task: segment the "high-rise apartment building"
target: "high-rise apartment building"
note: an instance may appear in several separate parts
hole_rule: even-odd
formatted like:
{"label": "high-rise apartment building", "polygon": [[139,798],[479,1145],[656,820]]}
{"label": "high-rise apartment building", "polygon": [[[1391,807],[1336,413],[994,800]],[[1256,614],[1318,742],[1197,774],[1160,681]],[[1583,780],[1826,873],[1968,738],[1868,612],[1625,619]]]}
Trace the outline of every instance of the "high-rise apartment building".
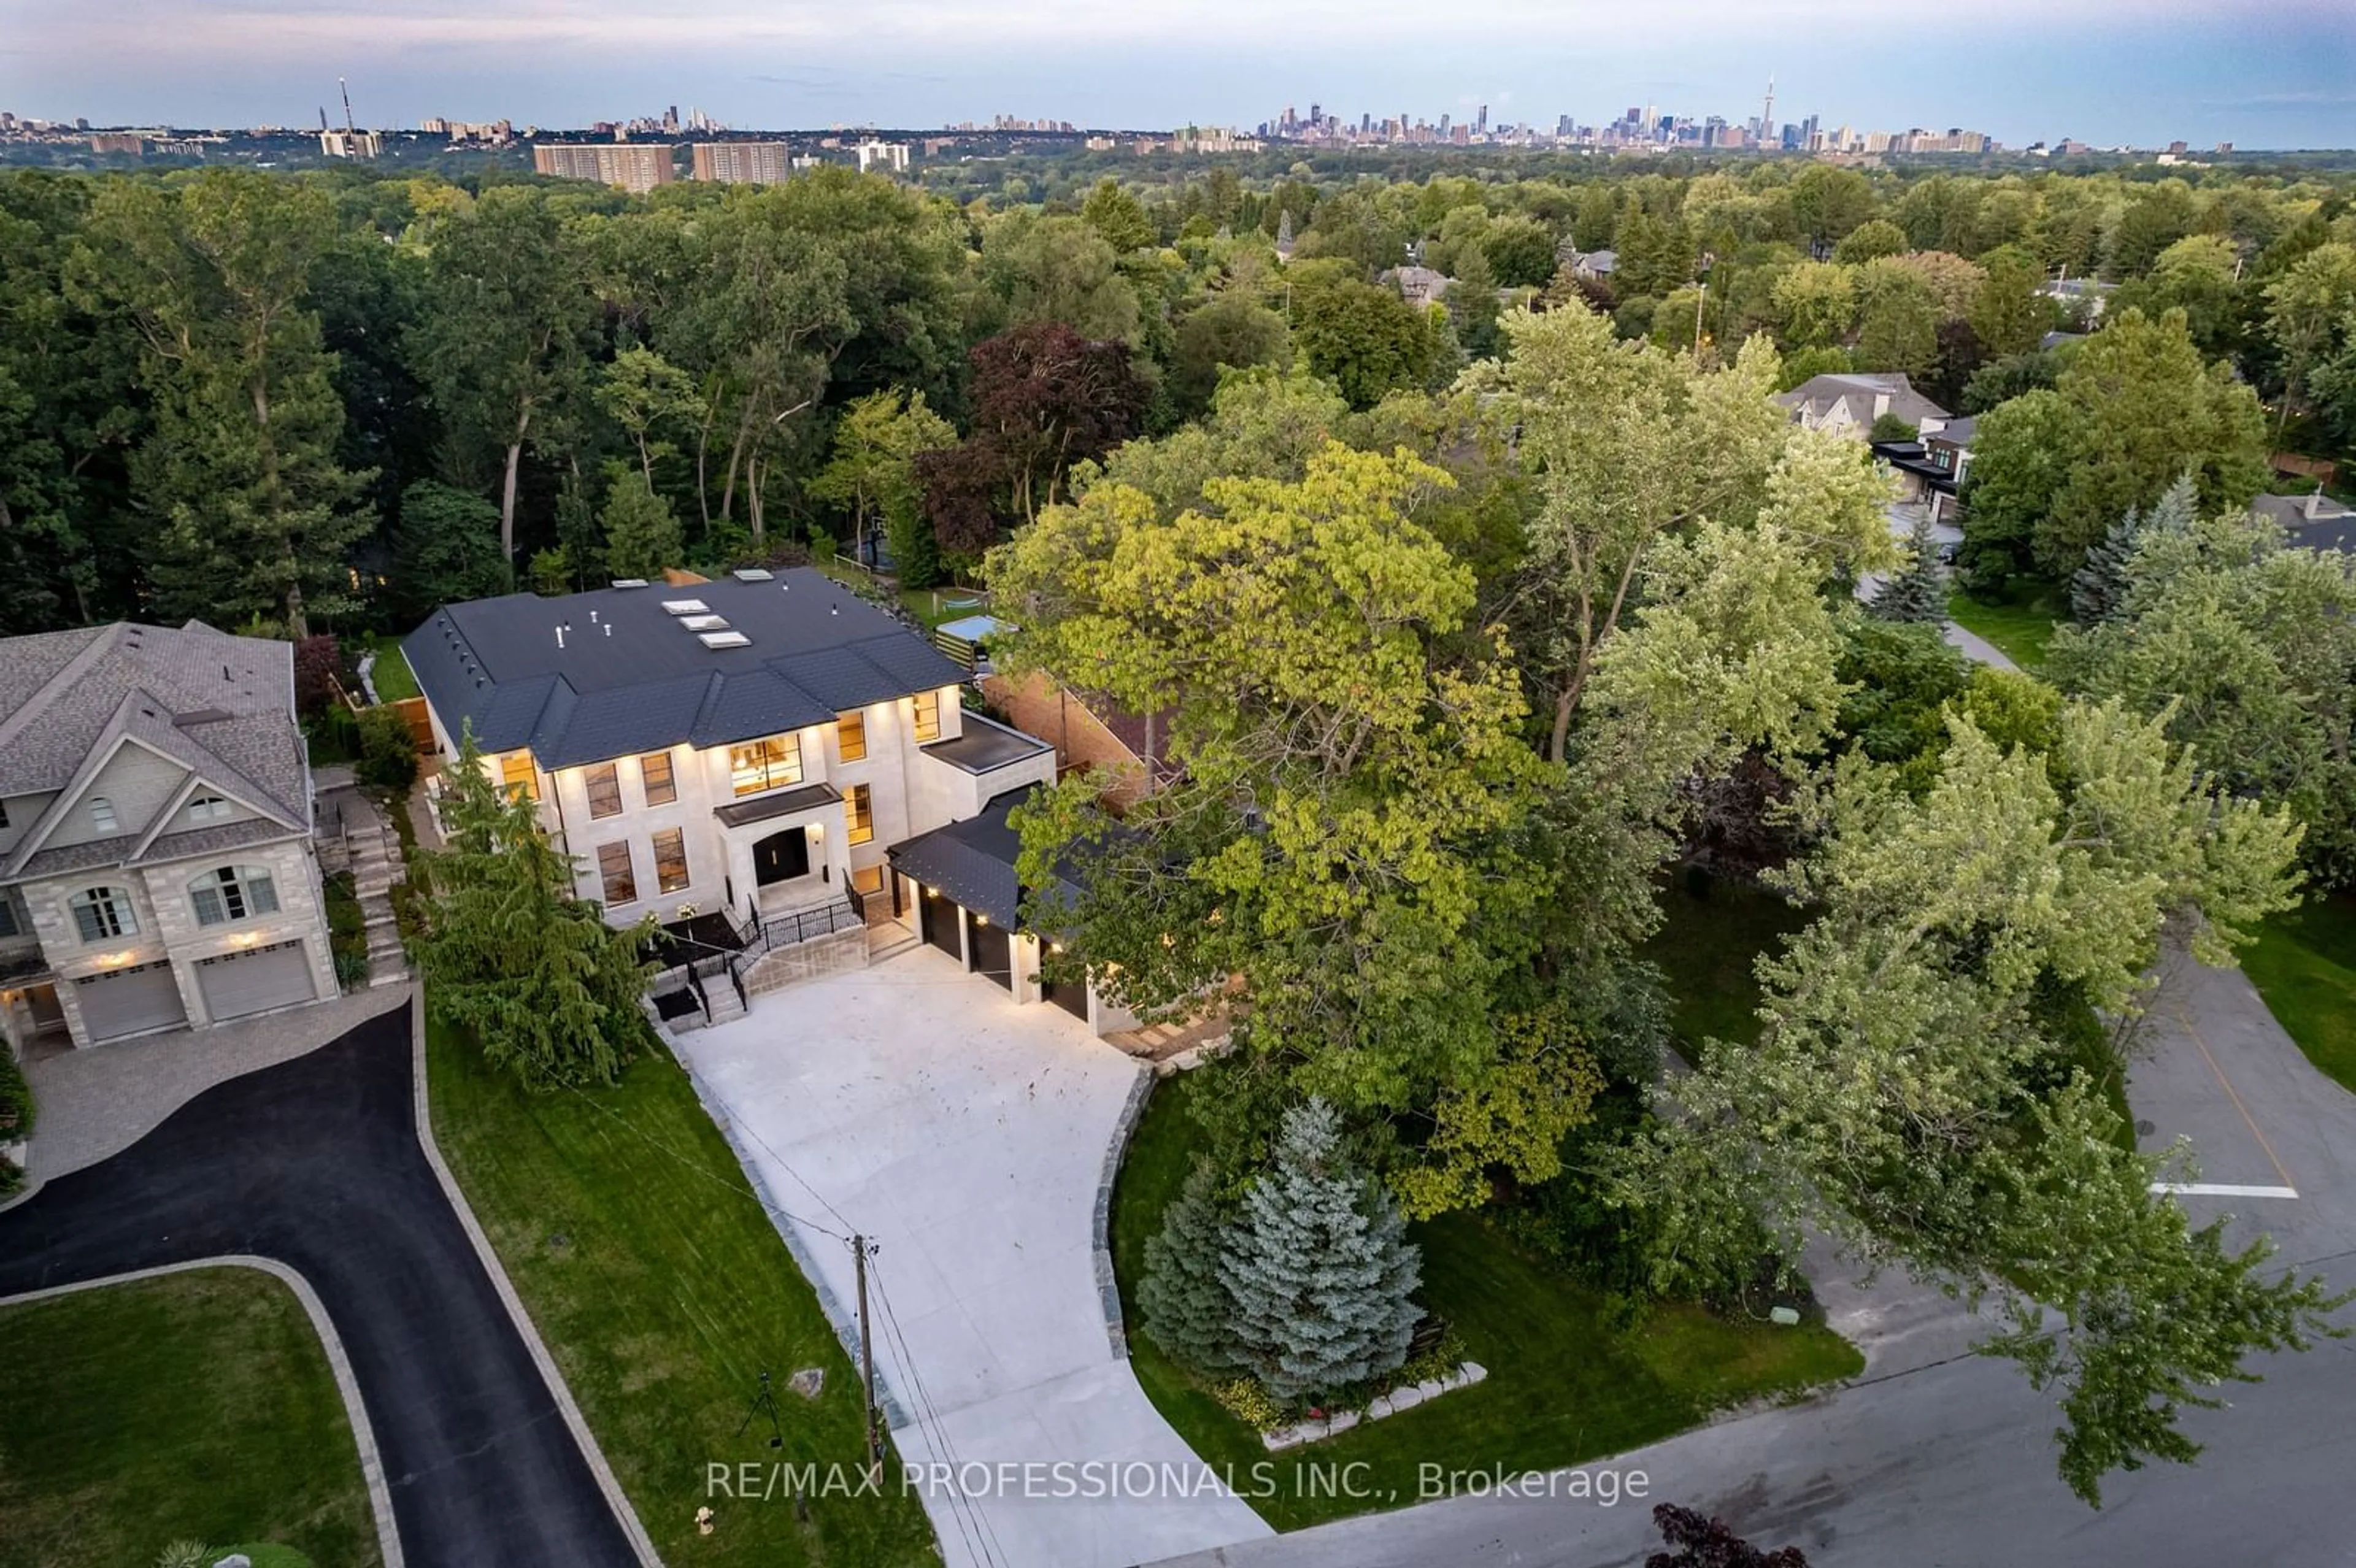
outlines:
{"label": "high-rise apartment building", "polygon": [[657,187],[672,183],[675,177],[671,147],[665,144],[540,144],[532,148],[536,172],[557,177],[587,180],[616,187],[633,194],[645,194]]}
{"label": "high-rise apartment building", "polygon": [[692,147],[692,177],[697,180],[731,184],[784,184],[791,176],[791,144],[782,142],[695,143]]}

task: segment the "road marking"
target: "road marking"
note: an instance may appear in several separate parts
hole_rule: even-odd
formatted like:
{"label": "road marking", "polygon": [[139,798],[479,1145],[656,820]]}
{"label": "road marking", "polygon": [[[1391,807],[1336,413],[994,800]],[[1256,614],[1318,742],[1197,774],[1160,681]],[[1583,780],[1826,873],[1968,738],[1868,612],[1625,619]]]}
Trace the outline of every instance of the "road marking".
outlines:
{"label": "road marking", "polygon": [[2220,1067],[2200,1030],[2180,1003],[2176,1010],[2179,1020],[2194,1041],[2211,1072],[2275,1168],[2286,1191],[2293,1188],[2292,1180],[2280,1159]]}
{"label": "road marking", "polygon": [[2153,1182],[2148,1189],[2155,1194],[2257,1198],[2297,1199],[2298,1192],[2287,1186],[2263,1186],[2227,1184]]}

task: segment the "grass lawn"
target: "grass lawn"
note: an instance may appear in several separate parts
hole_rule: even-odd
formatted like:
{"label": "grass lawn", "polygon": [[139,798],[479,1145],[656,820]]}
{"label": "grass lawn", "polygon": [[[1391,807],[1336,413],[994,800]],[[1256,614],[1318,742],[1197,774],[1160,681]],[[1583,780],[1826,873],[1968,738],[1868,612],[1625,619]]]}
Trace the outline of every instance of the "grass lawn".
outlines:
{"label": "grass lawn", "polygon": [[2050,584],[2037,584],[2011,602],[1995,605],[1959,592],[1949,596],[1948,613],[1956,624],[1987,640],[2027,671],[2041,669],[2058,620],[2067,616],[2061,589]]}
{"label": "grass lawn", "polygon": [[1664,970],[1672,999],[1672,1027],[1679,1041],[1692,1044],[1711,1037],[1746,1044],[1755,1040],[1762,1027],[1756,1014],[1762,995],[1754,972],[1757,957],[1807,923],[1807,915],[1770,891],[1744,883],[1712,878],[1697,896],[1684,875],[1672,875],[1663,895],[1664,923],[1640,954]]}
{"label": "grass lawn", "polygon": [[381,702],[390,703],[419,697],[422,693],[400,647],[399,639],[385,634],[375,634],[364,640],[377,655],[377,660],[371,669],[371,679]]}
{"label": "grass lawn", "polygon": [[2255,942],[2242,951],[2242,964],[2271,1010],[2318,1069],[2346,1088],[2356,1092],[2356,896],[2342,891],[2265,923]]}
{"label": "grass lawn", "polygon": [[274,1542],[295,1552],[274,1561],[359,1568],[380,1563],[376,1531],[346,1412],[311,1320],[287,1285],[260,1271],[229,1267],[169,1275],[0,1309],[0,1562],[3,1568],[144,1568],[171,1541]]}
{"label": "grass lawn", "polygon": [[[987,599],[986,593],[979,589],[945,585],[930,590],[903,589],[897,591],[898,603],[929,630],[947,621],[984,612],[972,607],[951,607],[952,601]],[[812,561],[814,568],[844,584],[864,591],[876,587],[877,580],[844,558]]]}
{"label": "grass lawn", "polygon": [[[1857,1374],[1863,1358],[1828,1329],[1730,1325],[1691,1308],[1665,1308],[1633,1332],[1606,1327],[1596,1295],[1550,1271],[1474,1216],[1457,1215],[1413,1228],[1423,1251],[1423,1301],[1451,1324],[1490,1380],[1338,1437],[1270,1456],[1253,1431],[1226,1413],[1139,1332],[1133,1291],[1142,1274],[1142,1250],[1190,1166],[1198,1134],[1186,1105],[1201,1078],[1187,1074],[1162,1084],[1148,1105],[1119,1175],[1112,1211],[1112,1241],[1136,1372],[1150,1399],[1207,1464],[1227,1467],[1262,1517],[1281,1531],[1417,1501],[1419,1464],[1467,1470],[1502,1466],[1508,1474],[1570,1466],[1646,1445],[1696,1424],[1715,1409],[1751,1398],[1790,1392]],[[1296,1464],[1365,1464],[1363,1497],[1309,1495],[1295,1486]]]}
{"label": "grass lawn", "polygon": [[[818,1497],[800,1523],[791,1502],[706,1498],[709,1463],[861,1464],[863,1428],[857,1382],[810,1290],[682,1071],[663,1054],[638,1059],[611,1090],[532,1093],[487,1067],[464,1039],[437,1028],[428,1033],[430,1093],[436,1139],[659,1552],[668,1563],[896,1565],[938,1561],[922,1506],[887,1485],[883,1499]],[[783,1422],[784,1448],[772,1452],[760,1427],[737,1437],[763,1370],[773,1372]],[[824,1394],[809,1403],[784,1391],[787,1378],[808,1365],[826,1369]],[[712,1536],[698,1536],[692,1515],[708,1501],[719,1515]]]}

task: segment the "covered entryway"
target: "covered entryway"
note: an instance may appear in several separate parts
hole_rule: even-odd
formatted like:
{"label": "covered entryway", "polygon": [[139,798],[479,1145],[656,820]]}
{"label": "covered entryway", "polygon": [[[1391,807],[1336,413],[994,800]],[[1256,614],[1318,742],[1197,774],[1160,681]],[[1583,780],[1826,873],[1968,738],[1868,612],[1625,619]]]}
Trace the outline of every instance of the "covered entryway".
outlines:
{"label": "covered entryway", "polygon": [[775,834],[757,841],[752,848],[756,884],[764,887],[806,876],[810,872],[807,827],[797,827]]}
{"label": "covered entryway", "polygon": [[197,968],[208,1014],[214,1022],[314,1001],[315,988],[305,944],[300,940],[200,960]]}
{"label": "covered entryway", "polygon": [[963,960],[959,933],[963,912],[954,901],[936,890],[926,889],[921,892],[919,903],[921,933],[925,941],[952,957]]}
{"label": "covered entryway", "polygon": [[1013,988],[1011,940],[1006,928],[971,912],[967,912],[969,969],[989,978],[1010,991]]}
{"label": "covered entryway", "polygon": [[187,1021],[186,1009],[169,962],[160,962],[79,979],[75,986],[87,1039],[92,1043],[184,1025]]}

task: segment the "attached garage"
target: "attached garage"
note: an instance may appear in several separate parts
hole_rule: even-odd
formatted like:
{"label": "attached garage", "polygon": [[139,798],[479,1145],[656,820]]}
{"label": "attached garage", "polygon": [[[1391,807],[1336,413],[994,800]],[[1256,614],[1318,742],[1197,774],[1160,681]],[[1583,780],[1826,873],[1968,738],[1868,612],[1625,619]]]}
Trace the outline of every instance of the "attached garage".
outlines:
{"label": "attached garage", "polygon": [[969,912],[968,935],[970,970],[989,978],[1010,991],[1013,989],[1012,947],[1009,933],[1004,926]]}
{"label": "attached garage", "polygon": [[1063,1008],[1085,1023],[1088,1019],[1088,999],[1087,986],[1084,980],[1057,980],[1042,978],[1042,999]]}
{"label": "attached garage", "polygon": [[296,941],[200,960],[197,967],[199,982],[209,1016],[216,1022],[313,1001],[316,992],[305,943]]}
{"label": "attached garage", "polygon": [[96,1042],[185,1025],[187,1015],[170,963],[161,962],[78,979],[75,988],[87,1040]]}
{"label": "attached garage", "polygon": [[963,912],[956,902],[937,891],[927,889],[920,894],[920,925],[925,941],[951,956],[962,960],[963,955],[960,945],[959,926]]}

